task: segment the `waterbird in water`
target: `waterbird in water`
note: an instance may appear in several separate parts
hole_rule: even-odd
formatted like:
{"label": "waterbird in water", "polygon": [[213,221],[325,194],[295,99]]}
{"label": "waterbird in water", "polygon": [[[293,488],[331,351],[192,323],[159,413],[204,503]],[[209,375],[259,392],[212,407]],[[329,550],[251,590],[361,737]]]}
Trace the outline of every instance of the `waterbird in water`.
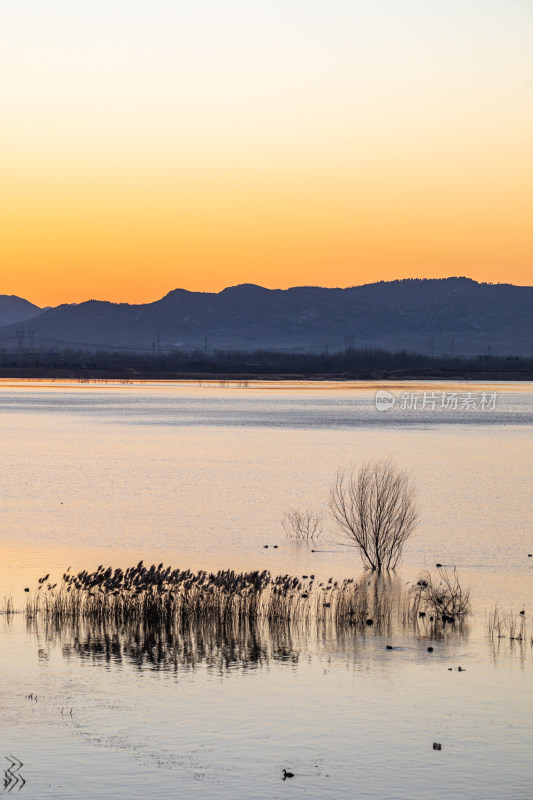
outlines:
{"label": "waterbird in water", "polygon": [[291,772],[286,770],[287,769],[283,769],[283,775],[282,780],[286,780],[288,777],[289,779],[294,777],[294,773]]}

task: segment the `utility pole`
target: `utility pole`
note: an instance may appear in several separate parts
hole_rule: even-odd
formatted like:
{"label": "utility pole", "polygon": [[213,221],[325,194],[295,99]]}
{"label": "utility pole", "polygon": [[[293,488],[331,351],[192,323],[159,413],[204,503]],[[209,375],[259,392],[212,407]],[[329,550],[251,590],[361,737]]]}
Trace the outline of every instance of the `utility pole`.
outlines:
{"label": "utility pole", "polygon": [[25,333],[25,330],[23,329],[21,330],[17,330],[16,333],[19,353],[22,349],[24,340]]}
{"label": "utility pole", "polygon": [[32,330],[28,331],[28,335],[29,347],[33,352],[34,348],[35,332],[36,331]]}

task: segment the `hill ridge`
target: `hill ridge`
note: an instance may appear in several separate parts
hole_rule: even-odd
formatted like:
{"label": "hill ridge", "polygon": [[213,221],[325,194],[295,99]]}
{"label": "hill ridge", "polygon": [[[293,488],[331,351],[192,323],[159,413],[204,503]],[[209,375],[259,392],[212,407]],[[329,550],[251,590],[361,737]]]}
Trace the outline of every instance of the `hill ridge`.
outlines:
{"label": "hill ridge", "polygon": [[[59,349],[63,347],[155,349],[212,350],[264,349],[297,350],[341,350],[347,346],[376,347],[391,350],[405,349],[420,352],[479,354],[490,351],[495,354],[531,355],[533,351],[533,288],[503,283],[481,283],[463,276],[445,278],[401,279],[347,287],[296,286],[285,289],[272,289],[249,283],[226,287],[218,292],[197,292],[177,288],[158,300],[142,304],[117,303],[91,299],[75,305],[66,304],[46,310],[37,309],[31,320],[35,346]],[[0,348],[15,347],[16,323],[0,326]]]}

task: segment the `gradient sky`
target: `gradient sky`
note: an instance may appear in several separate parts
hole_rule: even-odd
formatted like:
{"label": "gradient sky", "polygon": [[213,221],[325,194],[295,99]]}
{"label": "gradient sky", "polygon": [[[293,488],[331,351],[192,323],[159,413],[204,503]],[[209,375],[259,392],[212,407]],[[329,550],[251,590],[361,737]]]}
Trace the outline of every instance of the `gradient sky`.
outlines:
{"label": "gradient sky", "polygon": [[17,294],[41,305],[95,298],[134,302],[153,301],[175,287],[213,291],[243,281],[274,287],[309,284],[344,286],[394,278],[466,275],[481,280],[533,284],[533,2],[529,0],[301,0],[190,0],[4,0],[0,7],[0,69],[2,132],[0,159],[0,293]]}

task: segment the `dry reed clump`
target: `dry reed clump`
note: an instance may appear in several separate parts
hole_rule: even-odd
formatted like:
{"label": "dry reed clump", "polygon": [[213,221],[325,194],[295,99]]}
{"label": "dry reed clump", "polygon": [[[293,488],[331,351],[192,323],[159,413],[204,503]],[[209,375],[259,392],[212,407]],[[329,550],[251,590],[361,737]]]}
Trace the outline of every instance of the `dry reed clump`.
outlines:
{"label": "dry reed clump", "polygon": [[323,513],[309,510],[301,511],[297,509],[287,511],[282,521],[282,525],[288,538],[304,541],[315,541],[321,536],[323,529]]}
{"label": "dry reed clump", "polygon": [[5,595],[0,606],[0,615],[10,616],[10,615],[14,614],[14,607],[12,597]]}
{"label": "dry reed clump", "polygon": [[411,615],[428,614],[436,620],[444,622],[453,622],[464,619],[470,612],[470,592],[461,587],[455,566],[451,568],[439,567],[435,578],[428,570],[422,574],[417,583],[411,590]]}
{"label": "dry reed clump", "polygon": [[517,614],[511,611],[505,612],[496,605],[488,617],[486,623],[486,632],[488,637],[493,641],[499,639],[506,639],[510,641],[525,642],[529,642],[533,647],[533,627],[526,619],[525,612],[522,611]]}
{"label": "dry reed clump", "polygon": [[244,573],[225,570],[214,573],[166,568],[162,564],[148,568],[141,563],[126,570],[100,567],[94,572],[82,571],[75,575],[66,572],[60,583],[46,583],[48,576],[40,580],[38,590],[28,597],[26,612],[29,619],[39,617],[58,622],[79,619],[122,622],[141,620],[147,623],[192,622],[196,624],[215,620],[222,623],[262,619],[304,622],[325,620],[363,626],[370,615],[377,627],[390,622],[393,603],[385,588],[377,588],[377,584],[367,579],[317,582],[314,575],[298,578],[287,575],[272,577],[268,571]]}

